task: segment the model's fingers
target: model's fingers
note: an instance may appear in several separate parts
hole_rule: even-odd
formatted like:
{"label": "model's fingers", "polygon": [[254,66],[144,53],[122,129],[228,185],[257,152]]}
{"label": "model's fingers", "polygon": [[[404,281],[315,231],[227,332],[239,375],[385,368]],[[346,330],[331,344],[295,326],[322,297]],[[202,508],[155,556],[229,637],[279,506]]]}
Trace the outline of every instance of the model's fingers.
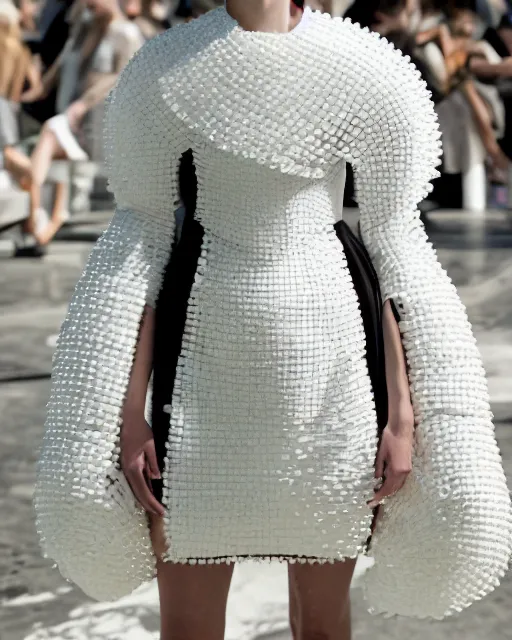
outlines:
{"label": "model's fingers", "polygon": [[146,461],[144,467],[144,476],[147,484],[151,492],[153,493],[153,491],[151,481],[153,479],[153,475],[151,469],[147,460]]}
{"label": "model's fingers", "polygon": [[142,462],[142,467],[125,468],[124,471],[127,480],[139,506],[151,513],[155,513],[150,509],[146,509],[146,505],[144,503],[144,499],[143,495],[141,491],[141,485],[140,478],[142,476],[143,484],[147,486],[147,484],[145,480],[143,471],[144,467]]}
{"label": "model's fingers", "polygon": [[164,511],[163,507],[156,499],[150,490],[144,477],[143,466],[141,465],[136,467],[132,467],[125,472],[127,479],[138,502],[144,510],[154,515],[164,515]]}
{"label": "model's fingers", "polygon": [[404,474],[399,476],[389,475],[386,478],[384,483],[381,488],[377,491],[372,499],[368,504],[369,507],[372,508],[376,507],[384,498],[389,497],[396,493],[403,485],[405,481],[406,475]]}
{"label": "model's fingers", "polygon": [[155,440],[151,439],[145,444],[144,451],[147,463],[149,467],[150,473],[150,477],[153,479],[161,479],[161,476],[157,459],[154,441]]}
{"label": "model's fingers", "polygon": [[379,448],[376,459],[375,466],[375,478],[382,478],[384,471],[385,458],[384,453],[381,446]]}
{"label": "model's fingers", "polygon": [[157,501],[149,487],[142,473],[138,477],[136,484],[137,488],[136,495],[141,505],[146,512],[159,516],[164,516],[164,507]]}

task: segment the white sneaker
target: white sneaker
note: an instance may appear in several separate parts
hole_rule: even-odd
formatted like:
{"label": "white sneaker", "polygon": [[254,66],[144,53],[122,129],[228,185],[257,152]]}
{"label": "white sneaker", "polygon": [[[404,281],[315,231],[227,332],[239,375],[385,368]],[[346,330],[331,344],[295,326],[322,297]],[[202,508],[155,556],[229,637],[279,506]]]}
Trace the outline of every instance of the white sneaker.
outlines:
{"label": "white sneaker", "polygon": [[81,147],[72,131],[71,131],[67,117],[65,114],[60,114],[51,118],[47,122],[47,126],[52,130],[60,144],[66,153],[69,160],[74,161],[84,161],[88,160],[88,155]]}

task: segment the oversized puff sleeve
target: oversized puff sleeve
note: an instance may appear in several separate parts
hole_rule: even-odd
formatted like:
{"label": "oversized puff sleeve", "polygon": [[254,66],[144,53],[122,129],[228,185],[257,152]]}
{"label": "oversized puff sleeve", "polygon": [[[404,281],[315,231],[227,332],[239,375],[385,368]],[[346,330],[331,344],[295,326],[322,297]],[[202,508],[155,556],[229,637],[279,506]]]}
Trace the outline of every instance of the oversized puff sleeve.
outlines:
{"label": "oversized puff sleeve", "polygon": [[357,101],[362,105],[354,117],[365,122],[359,138],[350,137],[350,154],[355,170],[362,236],[379,276],[383,299],[393,299],[400,314],[400,328],[409,370],[409,381],[416,422],[413,469],[403,489],[385,504],[369,551],[376,561],[365,577],[365,590],[372,612],[439,618],[458,612],[493,589],[506,570],[511,551],[512,529],[510,499],[494,434],[485,374],[466,311],[452,282],[440,264],[420,220],[417,205],[430,190],[429,182],[435,176],[440,153],[439,134],[432,102],[418,71],[409,61],[384,40],[367,35],[366,57],[374,72],[367,71]]}
{"label": "oversized puff sleeve", "polygon": [[112,600],[129,593],[142,582],[152,578],[155,564],[144,514],[138,508],[118,464],[120,417],[133,361],[144,306],[155,304],[174,238],[174,210],[178,197],[178,166],[186,143],[163,101],[158,80],[158,61],[150,43],[137,54],[121,75],[108,100],[105,133],[106,155],[111,188],[116,198],[116,210],[108,228],[95,245],[75,290],[62,326],[53,362],[52,384],[43,442],[38,465],[35,498],[37,525],[45,554],[55,560],[62,574],[82,588],[88,595],[100,600]]}

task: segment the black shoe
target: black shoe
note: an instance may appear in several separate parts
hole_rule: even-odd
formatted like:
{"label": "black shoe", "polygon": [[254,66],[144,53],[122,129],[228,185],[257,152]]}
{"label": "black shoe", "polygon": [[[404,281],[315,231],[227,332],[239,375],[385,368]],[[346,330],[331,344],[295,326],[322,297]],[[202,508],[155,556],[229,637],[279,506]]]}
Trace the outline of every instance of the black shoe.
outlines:
{"label": "black shoe", "polygon": [[32,245],[26,246],[18,246],[14,252],[13,257],[18,258],[40,258],[45,256],[47,252],[46,247],[36,244]]}

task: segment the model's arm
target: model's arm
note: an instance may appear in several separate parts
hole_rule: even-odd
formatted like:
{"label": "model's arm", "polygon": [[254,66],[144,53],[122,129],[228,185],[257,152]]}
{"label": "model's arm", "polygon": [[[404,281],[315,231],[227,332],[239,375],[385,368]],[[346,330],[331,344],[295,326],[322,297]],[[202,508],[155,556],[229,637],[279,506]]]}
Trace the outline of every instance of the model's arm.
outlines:
{"label": "model's arm", "polygon": [[146,305],[144,309],[139,335],[136,353],[127,391],[123,409],[123,420],[125,424],[129,416],[139,416],[144,419],[146,403],[146,397],[149,380],[151,376],[153,359],[153,346],[154,324],[155,311],[153,307]]}
{"label": "model's arm", "polygon": [[[155,306],[174,240],[175,218],[171,211],[179,196],[178,171],[181,156],[191,145],[163,98],[157,72],[167,63],[149,44],[125,68],[106,103],[105,132],[105,163],[117,207],[108,228],[93,247],[84,271],[74,291],[53,359],[51,396],[49,401],[44,441],[41,450],[35,498],[39,529],[47,553],[56,560],[66,576],[82,585],[85,591],[99,599],[109,596],[103,580],[97,580],[114,554],[118,554],[117,575],[127,579],[121,591],[127,593],[137,586],[144,575],[150,580],[154,568],[148,545],[146,517],[135,509],[134,499],[120,467],[120,458],[126,454],[119,448],[121,432],[124,446],[129,417],[127,406],[133,406],[139,417],[150,365],[152,315],[145,306]],[[143,449],[150,438],[149,428],[141,417],[136,430]],[[120,521],[126,529],[126,538],[118,539]],[[70,518],[69,514],[79,512],[83,517]]]}
{"label": "model's arm", "polygon": [[[406,58],[377,41],[376,48],[382,50],[381,61],[388,69],[373,73],[372,95],[367,97],[368,104],[378,103],[378,108],[366,124],[363,154],[355,160],[357,198],[360,208],[362,237],[372,259],[379,278],[384,300],[392,299],[400,315],[400,329],[409,367],[409,381],[415,416],[424,437],[437,438],[439,430],[447,419],[454,430],[474,420],[490,425],[490,414],[483,367],[465,310],[450,279],[441,265],[424,229],[417,206],[431,190],[430,182],[437,174],[440,152],[440,138],[435,111],[425,84],[417,70]],[[353,144],[360,149],[360,139]],[[480,437],[476,428],[475,437]]]}
{"label": "model's arm", "polygon": [[121,466],[138,500],[146,511],[155,515],[163,515],[163,507],[152,494],[149,480],[161,478],[159,470],[152,431],[145,418],[146,395],[153,364],[154,308],[146,304],[142,318],[137,347],[122,413],[121,442]]}
{"label": "model's arm", "polygon": [[[420,442],[437,441],[448,428],[454,433],[472,421],[490,426],[490,412],[483,368],[467,316],[454,286],[439,262],[420,220],[417,205],[431,190],[430,182],[437,174],[440,152],[440,138],[435,111],[425,84],[416,68],[401,54],[375,38],[373,45],[382,64],[378,71],[371,70],[360,82],[363,103],[376,108],[366,116],[362,136],[353,140],[356,194],[360,209],[362,237],[378,274],[384,301],[392,299],[400,315],[400,329],[409,367],[409,380],[417,434],[419,425]],[[474,438],[481,438],[475,425]]]}
{"label": "model's arm", "polygon": [[[491,530],[510,532],[510,500],[494,436],[485,373],[465,309],[425,232],[417,206],[430,190],[430,181],[435,175],[440,153],[439,134],[434,109],[424,82],[408,60],[377,40],[374,53],[380,64],[368,72],[358,66],[358,84],[362,93],[356,105],[369,105],[366,111],[361,139],[353,142],[361,156],[354,158],[362,237],[376,269],[384,300],[392,299],[400,315],[399,325],[407,360],[411,396],[415,417],[413,471],[395,498],[389,500],[372,538],[372,551],[379,560],[370,570],[382,585],[399,584],[403,594],[415,588],[417,575],[424,575],[432,593],[449,583],[457,598],[440,601],[437,617],[458,610],[489,591],[506,568],[510,546],[502,555],[499,545],[489,543]],[[402,558],[398,541],[405,532],[407,552]],[[412,596],[406,610],[415,606]]]}
{"label": "model's arm", "polygon": [[382,435],[375,466],[375,478],[385,478],[384,483],[369,504],[373,508],[384,498],[397,492],[403,485],[412,468],[412,456],[414,429],[414,414],[410,394],[405,357],[399,328],[392,308],[391,301],[387,300],[384,304],[382,317],[385,358],[386,383],[388,398],[388,421]]}
{"label": "model's arm", "polygon": [[[152,370],[154,319],[156,303],[174,240],[175,222],[172,205],[178,201],[178,170],[181,156],[190,144],[167,110],[159,84],[151,73],[159,65],[159,58],[154,56],[154,49],[149,45],[141,50],[124,69],[115,88],[107,99],[105,139],[106,163],[110,179],[109,185],[115,196],[117,207],[115,216],[122,219],[123,237],[133,252],[124,260],[131,279],[142,280],[145,286],[131,289],[131,295],[144,312],[140,326],[133,364],[131,360],[133,351],[129,354],[129,360],[122,359],[129,366],[129,383],[122,401],[121,456],[121,467],[138,501],[146,511],[162,515],[163,509],[152,494],[150,481],[159,475],[152,432],[145,420],[144,413],[149,378]],[[129,320],[139,325],[139,314]]]}
{"label": "model's arm", "polygon": [[383,313],[383,328],[386,371],[386,377],[389,409],[388,418],[392,432],[408,435],[413,431],[414,423],[407,372],[407,367],[399,328],[392,308],[391,301],[387,300],[384,304]]}

